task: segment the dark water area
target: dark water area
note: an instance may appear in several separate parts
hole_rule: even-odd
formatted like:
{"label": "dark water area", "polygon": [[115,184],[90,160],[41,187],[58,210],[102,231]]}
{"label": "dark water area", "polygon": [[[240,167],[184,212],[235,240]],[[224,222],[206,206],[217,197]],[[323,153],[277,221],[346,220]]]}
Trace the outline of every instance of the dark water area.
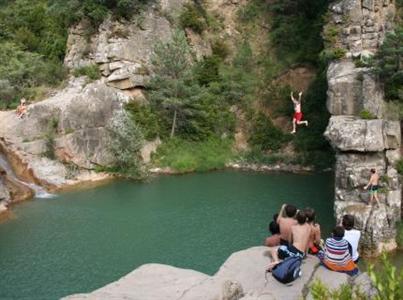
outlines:
{"label": "dark water area", "polygon": [[193,269],[209,274],[214,274],[231,253],[257,245],[261,245],[267,234],[267,226],[272,216],[284,202],[293,203],[301,208],[309,206],[316,210],[324,233],[328,233],[334,225],[333,209],[333,179],[330,173],[307,175],[250,173],[246,172],[223,171],[218,172],[154,178],[150,183],[119,181],[94,189],[65,193],[50,199],[38,199],[13,207],[14,218],[0,225],[0,299],[56,299],[74,293],[89,292],[119,278],[145,263],[160,263]]}

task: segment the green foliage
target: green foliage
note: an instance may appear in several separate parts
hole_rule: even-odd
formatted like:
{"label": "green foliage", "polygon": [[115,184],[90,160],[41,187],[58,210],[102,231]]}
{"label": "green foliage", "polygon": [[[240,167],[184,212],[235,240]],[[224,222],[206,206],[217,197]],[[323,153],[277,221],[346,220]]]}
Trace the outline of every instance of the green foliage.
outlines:
{"label": "green foliage", "polygon": [[213,55],[214,56],[221,58],[223,60],[227,58],[230,52],[228,45],[221,39],[217,39],[213,41],[211,46]]}
{"label": "green foliage", "polygon": [[195,66],[195,77],[199,84],[203,86],[205,86],[212,82],[216,81],[217,82],[220,80],[219,69],[220,64],[221,60],[218,56],[213,55],[205,58],[201,61]]}
{"label": "green foliage", "polygon": [[181,172],[200,171],[204,171],[224,168],[226,163],[230,161],[233,156],[231,148],[232,148],[232,140],[228,139],[212,138],[202,141],[190,141],[174,138],[161,145],[154,156],[153,159],[154,164],[161,167],[171,167],[176,170]]}
{"label": "green foliage", "polygon": [[147,4],[147,0],[86,0],[82,1],[70,0],[49,0],[49,4],[52,13],[64,22],[65,26],[69,26],[85,18],[91,21],[92,25],[95,27],[99,25],[106,17],[110,13],[111,13],[118,18],[124,18],[129,19],[134,15],[139,12],[144,5]]}
{"label": "green foliage", "polygon": [[115,112],[109,123],[106,125],[112,141],[109,144],[109,151],[114,159],[114,165],[106,171],[120,174],[132,178],[141,178],[144,174],[144,169],[141,162],[140,151],[144,142],[144,138],[141,130],[133,120],[133,116],[128,112],[124,110]]}
{"label": "green foliage", "polygon": [[188,28],[189,28],[196,32],[200,34],[205,30],[207,26],[205,18],[205,13],[203,9],[200,5],[197,6],[193,3],[189,3],[185,4],[183,9],[179,17],[180,24],[183,29]]}
{"label": "green foliage", "polygon": [[329,299],[334,300],[366,300],[367,296],[363,293],[355,289],[349,284],[345,284],[341,285],[338,289],[331,290],[319,280],[315,280],[311,287],[311,293],[314,300],[325,300]]}
{"label": "green foliage", "polygon": [[44,156],[48,158],[53,160],[56,158],[55,151],[55,138],[57,131],[58,126],[58,122],[59,122],[57,118],[51,118],[48,122],[47,126],[47,130],[45,136],[45,147],[46,149],[44,153]]}
{"label": "green foliage", "polygon": [[250,21],[255,19],[261,14],[262,10],[265,10],[267,6],[265,2],[260,0],[251,0],[244,6],[242,6],[238,12],[238,17],[241,22],[250,22]]}
{"label": "green foliage", "polygon": [[73,75],[76,77],[83,76],[87,76],[91,81],[97,80],[101,78],[101,73],[98,65],[96,64],[90,64],[92,65],[88,65],[74,69],[73,71]]}
{"label": "green foliage", "polygon": [[385,95],[388,100],[398,100],[399,102],[403,102],[403,31],[403,24],[395,29],[395,33],[388,33],[383,43],[375,57],[375,67],[378,74],[385,84]]}
{"label": "green foliage", "polygon": [[252,131],[250,135],[249,143],[254,147],[262,151],[276,151],[280,149],[283,145],[291,139],[290,135],[285,135],[281,130],[274,126],[270,118],[266,117],[264,114],[260,113],[252,119]]}
{"label": "green foliage", "polygon": [[359,114],[359,116],[363,119],[368,119],[366,120],[375,119],[378,118],[372,113],[366,110],[362,110]]}
{"label": "green foliage", "polygon": [[383,253],[381,257],[382,266],[382,270],[375,270],[373,265],[369,265],[368,273],[378,293],[373,299],[376,300],[394,300],[403,299],[403,287],[401,284],[403,281],[403,270],[397,271],[396,267],[392,265],[388,258],[386,253]]}
{"label": "green foliage", "polygon": [[55,85],[63,79],[65,72],[61,64],[56,61],[46,61],[40,54],[24,51],[14,44],[10,42],[0,43],[0,60],[3,64],[0,64],[0,81],[5,90],[0,93],[0,101],[2,102],[2,106],[8,107],[20,97],[26,96],[28,88],[44,84],[51,85]]}
{"label": "green foliage", "polygon": [[385,117],[386,119],[398,121],[403,120],[403,103],[398,101],[390,101],[386,103]]}
{"label": "green foliage", "polygon": [[396,169],[400,175],[403,175],[403,159],[400,159],[396,164]]}
{"label": "green foliage", "polygon": [[323,48],[323,44],[321,34],[323,23],[322,17],[326,10],[330,1],[326,0],[275,0],[268,4],[268,8],[271,13],[271,25],[270,36],[271,42],[275,48],[278,58],[286,61],[290,64],[300,62],[309,62],[316,65],[318,61],[318,55]]}
{"label": "green foliage", "polygon": [[[182,31],[177,31],[170,42],[157,44],[152,61],[155,75],[151,78],[149,95],[152,110],[159,116],[160,135],[163,139],[168,136],[172,137],[176,134],[186,139],[201,140],[205,139],[212,135],[219,136],[233,130],[234,122],[232,115],[228,110],[221,94],[221,85],[215,81],[219,79],[217,62],[215,58],[207,58],[195,66],[192,57],[185,35]],[[214,69],[214,73],[209,72]]]}
{"label": "green foliage", "polygon": [[153,111],[151,106],[147,105],[141,105],[135,102],[130,102],[125,107],[130,113],[132,117],[134,122],[140,127],[143,133],[146,140],[152,140],[160,135],[160,125],[158,121],[158,115]]}

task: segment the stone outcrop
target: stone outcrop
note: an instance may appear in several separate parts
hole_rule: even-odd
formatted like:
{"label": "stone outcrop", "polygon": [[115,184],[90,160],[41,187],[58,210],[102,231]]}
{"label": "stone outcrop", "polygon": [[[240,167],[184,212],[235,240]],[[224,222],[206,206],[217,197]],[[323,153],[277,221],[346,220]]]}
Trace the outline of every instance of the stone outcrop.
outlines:
{"label": "stone outcrop", "polygon": [[[160,299],[171,300],[270,300],[279,299],[296,300],[305,297],[312,299],[310,295],[310,287],[314,280],[318,279],[331,288],[337,288],[343,284],[356,284],[350,281],[347,275],[330,271],[319,265],[319,260],[315,257],[309,256],[303,261],[302,270],[302,276],[290,285],[285,285],[275,280],[269,272],[265,278],[265,268],[270,261],[267,247],[255,247],[232,254],[215,275],[211,276],[191,270],[187,270],[160,264],[145,264],[117,281],[90,293],[67,296],[62,300],[105,299],[128,299],[155,300]],[[357,278],[360,285],[366,287],[364,291],[370,291],[370,279],[363,274]]]}
{"label": "stone outcrop", "polygon": [[[370,68],[357,67],[353,59],[362,59],[375,53],[385,37],[386,32],[392,30],[395,7],[393,1],[369,0],[371,1],[343,0],[330,5],[331,19],[324,32],[329,31],[329,26],[335,26],[340,30],[334,46],[345,50],[347,54],[345,58],[330,63],[327,73],[328,84],[327,101],[327,107],[332,116],[324,134],[336,151],[335,184],[335,213],[338,220],[346,213],[352,214],[356,217],[357,227],[363,231],[361,246],[361,253],[365,255],[378,255],[383,249],[390,250],[396,247],[395,237],[396,233],[395,223],[400,219],[401,199],[401,186],[395,166],[400,157],[401,131],[399,122],[382,119],[384,115],[384,97],[383,88],[379,79]],[[378,193],[381,203],[380,207],[368,205],[369,193],[362,188],[368,183],[371,168],[376,168],[381,178],[381,188]],[[368,120],[359,118],[363,113],[375,119]]]}
{"label": "stone outcrop", "polygon": [[393,0],[340,0],[330,4],[330,21],[328,25],[337,30],[338,36],[338,40],[333,46],[347,50],[347,57],[359,57],[362,55],[366,56],[375,53],[380,45],[383,41],[387,32],[393,30],[393,21],[395,13],[395,6]]}

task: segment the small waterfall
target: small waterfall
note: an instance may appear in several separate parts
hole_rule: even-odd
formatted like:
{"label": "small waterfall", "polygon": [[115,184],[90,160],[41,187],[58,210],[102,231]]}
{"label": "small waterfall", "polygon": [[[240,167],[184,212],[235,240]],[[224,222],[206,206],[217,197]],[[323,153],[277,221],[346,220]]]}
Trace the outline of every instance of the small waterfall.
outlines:
{"label": "small waterfall", "polygon": [[19,179],[18,179],[10,165],[6,158],[5,158],[3,154],[0,153],[0,167],[3,168],[6,172],[8,177],[17,182],[28,187],[34,191],[35,193],[35,197],[38,198],[50,198],[55,197],[55,195],[49,193],[42,187],[33,183],[31,183],[25,182]]}

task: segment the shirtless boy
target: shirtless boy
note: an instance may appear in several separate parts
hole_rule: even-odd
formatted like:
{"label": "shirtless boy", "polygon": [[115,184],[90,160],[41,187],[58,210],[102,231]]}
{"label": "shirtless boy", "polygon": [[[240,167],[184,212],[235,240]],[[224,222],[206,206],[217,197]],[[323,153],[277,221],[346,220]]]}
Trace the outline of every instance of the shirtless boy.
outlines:
{"label": "shirtless boy", "polygon": [[308,126],[308,121],[302,121],[303,117],[302,111],[301,108],[301,104],[302,90],[299,94],[299,96],[298,100],[295,99],[292,91],[291,94],[291,99],[294,105],[294,111],[295,111],[292,122],[293,126],[293,130],[291,132],[292,134],[296,133],[296,127],[297,125],[306,124],[304,125]]}
{"label": "shirtless boy", "polygon": [[370,170],[371,174],[371,175],[370,179],[368,183],[364,188],[365,190],[369,188],[370,196],[370,204],[372,205],[374,197],[377,203],[379,207],[379,205],[380,205],[378,197],[377,192],[379,188],[379,176],[376,170],[374,168]]}
{"label": "shirtless boy", "polygon": [[311,234],[311,225],[306,222],[306,214],[302,211],[298,211],[296,216],[297,224],[291,227],[290,237],[291,243],[288,245],[282,245],[271,249],[271,254],[274,261],[269,265],[269,269],[271,269],[280,262],[280,259],[284,259],[288,257],[299,257],[302,259],[305,255],[307,251]]}
{"label": "shirtless boy", "polygon": [[293,205],[287,204],[283,204],[277,218],[277,222],[280,228],[280,245],[286,245],[290,243],[291,243],[290,237],[291,235],[291,227],[297,224],[297,222],[294,218],[297,211],[296,207]]}

